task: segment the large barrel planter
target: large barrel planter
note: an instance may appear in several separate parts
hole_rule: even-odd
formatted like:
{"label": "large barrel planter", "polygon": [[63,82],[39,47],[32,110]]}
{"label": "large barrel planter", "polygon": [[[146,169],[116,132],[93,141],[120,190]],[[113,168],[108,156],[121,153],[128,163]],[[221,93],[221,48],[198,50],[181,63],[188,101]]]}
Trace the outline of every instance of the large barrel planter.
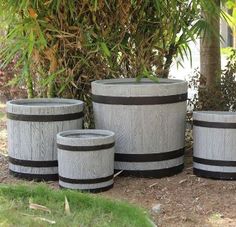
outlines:
{"label": "large barrel planter", "polygon": [[77,189],[82,191],[97,192],[105,191],[113,187],[114,161],[114,133],[110,131],[102,130],[74,130],[62,132],[57,135],[58,156],[59,172],[59,184],[61,188]]}
{"label": "large barrel planter", "polygon": [[7,111],[8,123],[7,121],[8,139],[9,165],[10,173],[15,176],[18,177],[31,180],[58,180],[58,165],[57,158],[56,135],[60,131],[72,129],[79,129],[82,127],[83,107],[83,102],[78,100],[62,99],[22,99],[20,100],[15,100],[7,102]]}
{"label": "large barrel planter", "polygon": [[194,150],[193,153],[193,171],[195,175],[203,177],[210,178],[230,180],[236,180],[236,113],[231,112],[209,111],[200,111],[198,112],[194,112],[193,117]]}
{"label": "large barrel planter", "polygon": [[116,138],[115,169],[117,171],[123,170],[122,175],[130,175],[144,177],[153,177],[157,178],[166,176],[170,176],[180,172],[183,168],[185,121],[187,93],[187,83],[180,80],[160,79],[159,84],[148,79],[144,79],[137,83],[135,79],[128,79],[113,79],[96,81],[92,83],[92,90],[93,108],[95,119],[95,126],[99,129],[106,129],[115,132]]}

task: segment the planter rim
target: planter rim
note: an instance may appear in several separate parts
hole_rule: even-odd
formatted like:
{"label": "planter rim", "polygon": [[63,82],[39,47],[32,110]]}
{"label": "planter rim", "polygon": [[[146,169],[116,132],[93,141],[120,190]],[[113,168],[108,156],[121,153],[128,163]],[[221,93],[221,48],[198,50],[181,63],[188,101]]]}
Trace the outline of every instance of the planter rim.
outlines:
{"label": "planter rim", "polygon": [[136,81],[136,79],[134,78],[120,78],[118,79],[111,79],[97,80],[92,82],[92,83],[106,86],[106,85],[113,86],[131,86],[133,87],[138,86],[136,87],[145,86],[169,86],[179,84],[186,84],[186,81],[177,79],[168,79],[158,78],[159,82],[155,82],[149,79],[145,78],[141,79],[140,81]]}
{"label": "planter rim", "polygon": [[136,78],[124,78],[120,79],[111,79],[96,81],[92,82],[92,95],[98,96],[115,97],[155,97],[172,96],[177,95],[181,95],[186,96],[187,90],[187,82],[182,80],[168,79],[160,79],[159,83],[154,82],[149,79],[142,79],[141,82],[136,82]]}
{"label": "planter rim", "polygon": [[[196,125],[196,121],[208,122],[223,123],[231,123],[236,124],[236,112],[220,111],[194,111],[193,114],[193,119],[195,122]],[[228,127],[235,127],[232,125]]]}
{"label": "planter rim", "polygon": [[106,138],[113,137],[115,135],[114,132],[108,130],[104,130],[88,129],[84,129],[82,130],[71,130],[60,132],[57,136],[59,137],[71,139],[71,138],[77,140],[82,140],[87,139],[89,140],[99,138]]}
{"label": "planter rim", "polygon": [[107,130],[88,129],[84,129],[82,130],[73,130],[63,131],[57,134],[57,143],[62,145],[77,146],[90,146],[108,144],[114,143],[115,139],[115,133],[111,131]]}
{"label": "planter rim", "polygon": [[[67,106],[70,107],[79,105],[83,105],[83,101],[79,100],[72,99],[56,98],[34,98],[30,99],[21,99],[11,100],[7,102],[7,106],[16,106],[20,108],[22,107],[25,108],[49,108],[49,109],[53,107],[54,108],[59,108]],[[45,105],[46,104],[48,105]]]}
{"label": "planter rim", "polygon": [[194,111],[193,113],[196,115],[213,115],[228,116],[236,116],[236,112],[222,111]]}

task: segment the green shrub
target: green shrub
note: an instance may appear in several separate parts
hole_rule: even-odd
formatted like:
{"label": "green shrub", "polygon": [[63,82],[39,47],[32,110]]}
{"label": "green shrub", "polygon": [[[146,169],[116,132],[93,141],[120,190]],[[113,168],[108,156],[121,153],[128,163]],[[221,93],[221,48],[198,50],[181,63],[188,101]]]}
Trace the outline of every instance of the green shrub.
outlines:
{"label": "green shrub", "polygon": [[224,70],[222,71],[220,76],[218,76],[215,84],[209,87],[205,86],[206,82],[205,78],[197,71],[190,82],[190,88],[197,91],[193,99],[190,103],[193,107],[194,110],[203,110],[226,111],[236,111],[236,50],[233,50],[228,58],[228,62]]}
{"label": "green shrub", "polygon": [[[82,0],[78,1],[70,0],[50,0],[46,1],[38,0],[0,0],[0,16],[3,28],[7,30],[7,35],[2,41],[3,47],[0,51],[0,57],[6,66],[16,55],[20,57],[16,66],[19,70],[19,74],[13,81],[16,85],[24,83],[28,91],[28,97],[50,97],[59,96],[82,99],[87,103],[86,109],[87,113],[91,110],[90,93],[90,82],[94,80],[117,77],[148,77],[152,79],[158,77],[167,77],[174,57],[178,57],[182,59],[191,52],[188,43],[198,37],[200,33],[207,30],[210,26],[201,18],[200,7],[209,12],[213,16],[219,12],[215,5],[213,0],[181,0],[115,0],[111,1],[103,0]],[[91,126],[90,117],[86,114],[87,127]]]}

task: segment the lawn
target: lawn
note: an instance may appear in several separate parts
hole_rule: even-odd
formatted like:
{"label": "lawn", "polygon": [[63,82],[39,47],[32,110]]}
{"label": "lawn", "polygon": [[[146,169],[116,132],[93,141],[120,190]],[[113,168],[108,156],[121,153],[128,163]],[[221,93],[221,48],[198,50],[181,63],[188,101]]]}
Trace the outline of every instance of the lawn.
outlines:
{"label": "lawn", "polygon": [[124,226],[131,227],[133,226],[140,227],[152,226],[145,212],[141,209],[123,202],[113,201],[95,195],[91,195],[74,191],[66,190],[53,190],[42,184],[43,185],[35,186],[13,185],[9,186],[5,185],[0,187],[0,226],[52,226],[73,226],[110,227],[120,227]]}

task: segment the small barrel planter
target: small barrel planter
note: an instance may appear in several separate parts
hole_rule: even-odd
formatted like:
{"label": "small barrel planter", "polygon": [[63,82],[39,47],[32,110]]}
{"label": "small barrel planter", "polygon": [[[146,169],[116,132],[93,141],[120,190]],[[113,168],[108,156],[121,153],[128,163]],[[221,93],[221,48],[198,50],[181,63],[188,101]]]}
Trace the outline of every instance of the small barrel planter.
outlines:
{"label": "small barrel planter", "polygon": [[58,158],[59,170],[59,184],[61,188],[77,189],[82,191],[97,192],[105,191],[113,187],[114,161],[114,146],[115,142],[114,137],[114,133],[110,131],[102,130],[73,130],[59,133],[57,136]]}
{"label": "small barrel planter", "polygon": [[96,81],[92,82],[92,91],[93,107],[96,128],[110,130],[115,132],[116,138],[115,169],[117,172],[123,170],[122,175],[131,175],[139,177],[152,177],[157,178],[174,175],[182,171],[183,167],[185,123],[187,92],[187,83],[181,80],[161,79],[158,84],[148,79],[142,79],[139,83],[134,79],[125,79],[113,79]]}
{"label": "small barrel planter", "polygon": [[193,171],[195,175],[203,177],[210,178],[230,180],[235,180],[236,178],[236,113],[231,112],[209,111],[201,111],[193,113],[193,130],[194,140],[193,163]]}
{"label": "small barrel planter", "polygon": [[82,127],[83,107],[83,102],[78,100],[65,99],[61,99],[27,99],[15,100],[7,102],[7,115],[8,119],[7,123],[8,137],[9,169],[11,174],[17,177],[26,179],[39,181],[40,180],[58,180],[58,165],[57,158],[56,135],[60,131],[72,129],[79,129]]}

